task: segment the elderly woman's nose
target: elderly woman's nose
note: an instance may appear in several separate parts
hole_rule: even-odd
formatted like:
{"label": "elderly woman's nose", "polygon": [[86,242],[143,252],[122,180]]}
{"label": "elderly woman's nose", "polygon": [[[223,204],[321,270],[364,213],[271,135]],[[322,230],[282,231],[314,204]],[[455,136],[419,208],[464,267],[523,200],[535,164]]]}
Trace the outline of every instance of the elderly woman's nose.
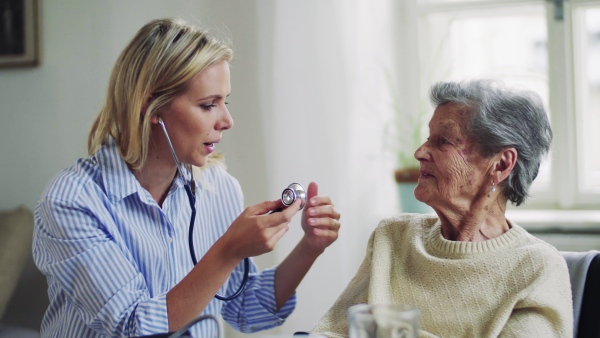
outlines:
{"label": "elderly woman's nose", "polygon": [[424,143],[415,150],[414,156],[418,161],[427,160],[428,158],[428,153],[426,150],[426,143]]}

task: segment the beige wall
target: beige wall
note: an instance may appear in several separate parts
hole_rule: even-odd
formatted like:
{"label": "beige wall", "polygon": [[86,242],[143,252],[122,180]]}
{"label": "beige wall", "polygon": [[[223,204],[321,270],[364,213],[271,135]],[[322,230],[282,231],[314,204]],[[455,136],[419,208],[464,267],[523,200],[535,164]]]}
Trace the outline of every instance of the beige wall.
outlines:
{"label": "beige wall", "polygon": [[232,70],[232,91],[230,107],[236,126],[226,133],[220,149],[225,152],[230,172],[240,180],[248,203],[252,204],[267,198],[264,188],[264,156],[261,134],[261,116],[259,112],[256,58],[257,31],[254,1],[221,0],[217,1],[103,1],[85,2],[72,0],[42,1],[40,5],[42,56],[41,65],[34,68],[0,69],[0,163],[1,181],[0,208],[4,209],[23,204],[32,208],[49,180],[61,170],[86,153],[86,137],[92,121],[102,104],[110,71],[118,54],[127,42],[142,25],[153,18],[176,16],[198,22],[217,34],[231,40],[236,54]]}

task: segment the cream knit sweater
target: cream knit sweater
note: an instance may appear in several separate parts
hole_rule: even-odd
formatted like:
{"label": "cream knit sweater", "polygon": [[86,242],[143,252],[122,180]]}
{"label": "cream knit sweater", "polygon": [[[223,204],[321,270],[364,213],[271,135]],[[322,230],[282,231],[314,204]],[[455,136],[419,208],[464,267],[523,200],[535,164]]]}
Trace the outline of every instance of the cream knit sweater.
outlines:
{"label": "cream knit sweater", "polygon": [[404,214],[397,217],[383,220],[370,237],[366,256],[357,273],[334,304],[311,332],[331,337],[348,337],[346,311],[352,305],[362,303],[399,303],[416,305],[421,309],[420,337],[545,337],[573,337],[573,316],[569,275],[565,260],[554,247],[534,237],[514,223],[510,223],[511,229],[500,236],[483,242],[460,242],[447,240],[442,237],[440,220],[435,216]]}

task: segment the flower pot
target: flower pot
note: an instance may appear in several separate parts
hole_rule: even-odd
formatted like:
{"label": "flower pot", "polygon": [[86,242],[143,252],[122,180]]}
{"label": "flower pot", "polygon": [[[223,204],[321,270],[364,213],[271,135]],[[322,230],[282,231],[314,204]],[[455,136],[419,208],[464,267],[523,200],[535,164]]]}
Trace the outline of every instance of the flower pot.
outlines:
{"label": "flower pot", "polygon": [[398,188],[401,212],[410,213],[434,213],[433,209],[426,204],[417,200],[414,195],[414,190],[416,187],[418,182],[418,178],[420,174],[418,168],[409,168],[405,169],[397,169],[395,172],[395,178]]}

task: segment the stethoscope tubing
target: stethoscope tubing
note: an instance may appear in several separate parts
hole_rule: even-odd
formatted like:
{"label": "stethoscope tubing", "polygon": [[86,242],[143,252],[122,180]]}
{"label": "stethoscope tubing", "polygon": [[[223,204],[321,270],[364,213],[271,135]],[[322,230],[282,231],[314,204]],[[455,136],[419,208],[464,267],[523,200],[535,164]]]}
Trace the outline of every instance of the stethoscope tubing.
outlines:
{"label": "stethoscope tubing", "polygon": [[[191,212],[188,235],[188,243],[191,259],[194,266],[198,265],[194,247],[193,238],[194,227],[196,215],[196,209],[195,204],[196,200],[195,195],[195,185],[193,181],[193,177],[190,172],[190,178],[189,180],[184,177],[184,170],[176,155],[174,148],[171,142],[164,123],[160,117],[159,122],[162,128],[166,138],[174,160],[178,169],[179,174],[184,183],[184,187],[189,201]],[[241,294],[245,287],[249,276],[249,259],[248,257],[244,259],[244,272],[242,280],[238,289],[231,296],[222,296],[217,293],[214,297],[219,300],[224,301],[229,301],[235,299]]]}

